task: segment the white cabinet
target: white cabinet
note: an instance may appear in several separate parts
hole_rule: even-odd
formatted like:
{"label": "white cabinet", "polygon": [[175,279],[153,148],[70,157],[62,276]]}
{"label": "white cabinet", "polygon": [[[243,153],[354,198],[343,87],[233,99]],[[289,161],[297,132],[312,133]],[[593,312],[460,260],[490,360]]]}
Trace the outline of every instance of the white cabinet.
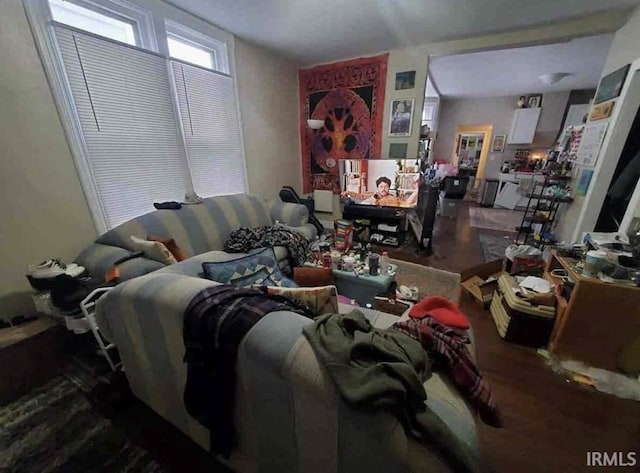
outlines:
{"label": "white cabinet", "polygon": [[529,144],[533,142],[533,140],[540,115],[541,111],[541,108],[524,108],[515,110],[511,126],[510,132],[507,138],[507,144]]}

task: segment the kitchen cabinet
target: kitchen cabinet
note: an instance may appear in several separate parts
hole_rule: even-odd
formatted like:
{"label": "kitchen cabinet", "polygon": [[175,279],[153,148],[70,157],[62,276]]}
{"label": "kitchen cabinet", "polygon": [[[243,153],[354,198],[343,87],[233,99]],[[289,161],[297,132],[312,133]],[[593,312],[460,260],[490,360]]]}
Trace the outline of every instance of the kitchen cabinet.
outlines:
{"label": "kitchen cabinet", "polygon": [[524,108],[524,109],[515,109],[510,131],[507,137],[507,144],[532,144],[542,108]]}

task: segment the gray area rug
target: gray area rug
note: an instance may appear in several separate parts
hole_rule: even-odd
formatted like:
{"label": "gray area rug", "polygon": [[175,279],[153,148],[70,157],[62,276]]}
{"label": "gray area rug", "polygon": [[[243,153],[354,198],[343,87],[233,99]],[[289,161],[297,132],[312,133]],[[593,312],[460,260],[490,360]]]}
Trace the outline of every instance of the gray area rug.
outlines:
{"label": "gray area rug", "polygon": [[516,228],[520,226],[524,212],[505,209],[476,207],[469,207],[470,226],[474,227],[509,232],[517,232]]}
{"label": "gray area rug", "polygon": [[483,233],[478,233],[479,242],[483,256],[484,262],[490,262],[499,259],[503,259],[507,247],[513,243],[514,237],[513,235],[506,235],[508,238],[503,235],[498,235]]}
{"label": "gray area rug", "polygon": [[396,259],[390,259],[391,263],[398,266],[398,270],[396,274],[395,279],[398,285],[417,286],[419,290],[419,294],[420,298],[438,295],[444,297],[457,303],[459,299],[460,279],[460,275],[458,274]]}
{"label": "gray area rug", "polygon": [[145,450],[133,444],[108,420],[94,410],[77,384],[64,377],[59,376],[37,389],[0,409],[0,472],[36,472],[40,473],[57,472],[114,472],[149,473],[166,471]]}

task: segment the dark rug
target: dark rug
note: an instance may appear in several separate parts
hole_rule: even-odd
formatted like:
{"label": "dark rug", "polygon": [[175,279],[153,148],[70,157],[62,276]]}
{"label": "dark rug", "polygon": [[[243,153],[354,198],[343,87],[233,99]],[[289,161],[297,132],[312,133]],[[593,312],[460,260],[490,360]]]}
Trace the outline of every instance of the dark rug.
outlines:
{"label": "dark rug", "polygon": [[500,234],[478,233],[478,237],[484,261],[489,262],[499,259],[503,259],[507,247],[514,242],[515,234]]}
{"label": "dark rug", "polygon": [[132,443],[122,431],[115,427],[111,421],[98,413],[87,400],[77,379],[62,376],[58,376],[45,385],[9,404],[0,408],[0,452],[0,471],[5,472],[131,472],[161,472],[166,471],[147,451]]}

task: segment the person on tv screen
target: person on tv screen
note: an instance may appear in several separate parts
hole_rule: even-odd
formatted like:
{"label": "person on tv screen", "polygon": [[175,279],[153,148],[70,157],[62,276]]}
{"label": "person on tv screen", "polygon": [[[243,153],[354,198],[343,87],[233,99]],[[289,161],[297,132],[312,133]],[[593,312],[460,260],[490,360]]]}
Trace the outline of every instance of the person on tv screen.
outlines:
{"label": "person on tv screen", "polygon": [[376,180],[377,192],[372,196],[359,203],[366,205],[375,205],[398,206],[400,201],[397,197],[390,194],[391,180],[385,176],[381,176]]}

